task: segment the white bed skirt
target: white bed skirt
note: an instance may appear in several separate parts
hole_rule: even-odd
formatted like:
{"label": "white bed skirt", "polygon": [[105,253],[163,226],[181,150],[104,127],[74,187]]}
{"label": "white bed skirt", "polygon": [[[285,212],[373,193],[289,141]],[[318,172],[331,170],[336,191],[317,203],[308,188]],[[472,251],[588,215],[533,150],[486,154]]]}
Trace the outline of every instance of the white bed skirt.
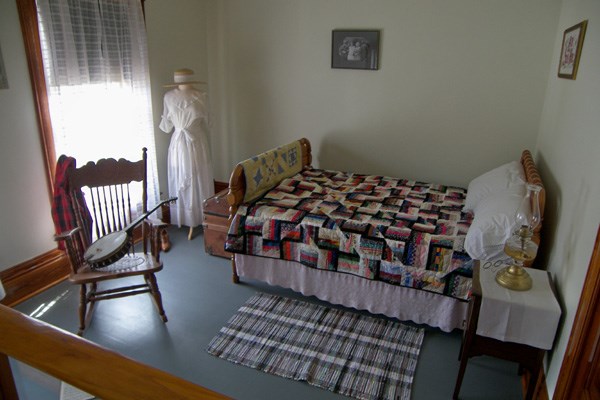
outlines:
{"label": "white bed skirt", "polygon": [[235,254],[237,272],[240,277],[257,280],[296,291],[308,296],[314,296],[321,300],[331,303],[368,311],[374,314],[381,314],[404,321],[412,321],[419,324],[424,324],[449,332],[456,328],[463,329],[467,315],[468,303],[454,298],[425,291],[388,284],[380,281],[374,281],[343,273],[338,273],[310,268],[292,261]]}

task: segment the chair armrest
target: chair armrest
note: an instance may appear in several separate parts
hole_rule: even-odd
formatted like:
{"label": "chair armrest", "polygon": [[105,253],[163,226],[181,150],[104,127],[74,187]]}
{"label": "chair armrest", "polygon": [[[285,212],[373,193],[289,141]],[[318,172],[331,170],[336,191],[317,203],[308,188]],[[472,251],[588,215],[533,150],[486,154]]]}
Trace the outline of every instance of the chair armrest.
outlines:
{"label": "chair armrest", "polygon": [[81,230],[80,226],[67,231],[63,232],[54,236],[54,240],[56,241],[67,240],[72,240],[75,234]]}
{"label": "chair armrest", "polygon": [[75,228],[61,233],[54,236],[54,241],[64,241],[66,253],[69,259],[70,268],[72,273],[76,273],[77,271],[84,263],[83,257],[84,249],[80,234],[81,228],[77,227]]}

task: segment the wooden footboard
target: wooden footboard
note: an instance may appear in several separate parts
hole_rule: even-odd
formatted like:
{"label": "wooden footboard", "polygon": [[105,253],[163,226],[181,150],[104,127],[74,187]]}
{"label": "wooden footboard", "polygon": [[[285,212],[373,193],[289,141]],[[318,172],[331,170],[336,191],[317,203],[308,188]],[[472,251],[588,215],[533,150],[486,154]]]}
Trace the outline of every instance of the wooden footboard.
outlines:
{"label": "wooden footboard", "polygon": [[[233,171],[230,177],[229,184],[229,191],[227,195],[227,201],[229,205],[229,226],[231,221],[236,213],[238,208],[242,204],[245,197],[246,188],[246,184],[243,167],[239,164],[238,164]],[[312,161],[311,146],[309,140],[305,138],[299,139],[302,152],[302,168],[310,166]],[[235,258],[232,254],[233,283],[239,283],[239,278],[235,264]]]}

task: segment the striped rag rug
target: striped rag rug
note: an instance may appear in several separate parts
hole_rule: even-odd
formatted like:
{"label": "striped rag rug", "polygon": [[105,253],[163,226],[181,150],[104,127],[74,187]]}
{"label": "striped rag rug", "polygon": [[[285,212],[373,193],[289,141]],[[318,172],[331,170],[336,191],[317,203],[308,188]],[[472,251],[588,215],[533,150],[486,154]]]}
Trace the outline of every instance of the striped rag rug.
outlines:
{"label": "striped rag rug", "polygon": [[411,387],[424,334],[424,329],[407,326],[397,322],[267,294],[257,294],[247,301],[212,340],[207,350],[211,354],[229,361],[287,378],[304,381],[315,386],[358,399],[382,399],[399,400],[410,399]]}

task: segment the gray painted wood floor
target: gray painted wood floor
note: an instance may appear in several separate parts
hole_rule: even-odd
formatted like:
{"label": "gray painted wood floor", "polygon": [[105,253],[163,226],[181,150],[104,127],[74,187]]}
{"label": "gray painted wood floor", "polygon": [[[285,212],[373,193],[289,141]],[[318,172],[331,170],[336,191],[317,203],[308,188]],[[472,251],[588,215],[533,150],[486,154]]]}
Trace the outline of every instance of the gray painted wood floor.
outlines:
{"label": "gray painted wood floor", "polygon": [[[204,251],[202,234],[198,228],[192,241],[187,240],[187,229],[171,227],[169,232],[173,245],[171,251],[163,255],[164,269],[157,276],[169,322],[162,323],[148,294],[97,303],[91,323],[83,336],[89,340],[135,359],[237,399],[340,399],[344,397],[307,384],[274,376],[216,358],[206,353],[206,348],[211,339],[243,303],[258,291],[319,302],[316,298],[306,298],[291,291],[269,286],[259,282],[242,281],[238,286],[231,283],[231,268],[228,260],[207,255]],[[446,333],[426,327],[426,334],[413,385],[412,399],[451,399],[459,365],[458,358],[462,332]],[[469,362],[461,392],[461,399],[521,399],[520,384],[516,364],[487,357],[475,357]],[[64,282],[17,306],[17,310],[71,332],[77,332],[78,288]],[[58,399],[59,382],[19,363],[12,362],[21,399]]]}

